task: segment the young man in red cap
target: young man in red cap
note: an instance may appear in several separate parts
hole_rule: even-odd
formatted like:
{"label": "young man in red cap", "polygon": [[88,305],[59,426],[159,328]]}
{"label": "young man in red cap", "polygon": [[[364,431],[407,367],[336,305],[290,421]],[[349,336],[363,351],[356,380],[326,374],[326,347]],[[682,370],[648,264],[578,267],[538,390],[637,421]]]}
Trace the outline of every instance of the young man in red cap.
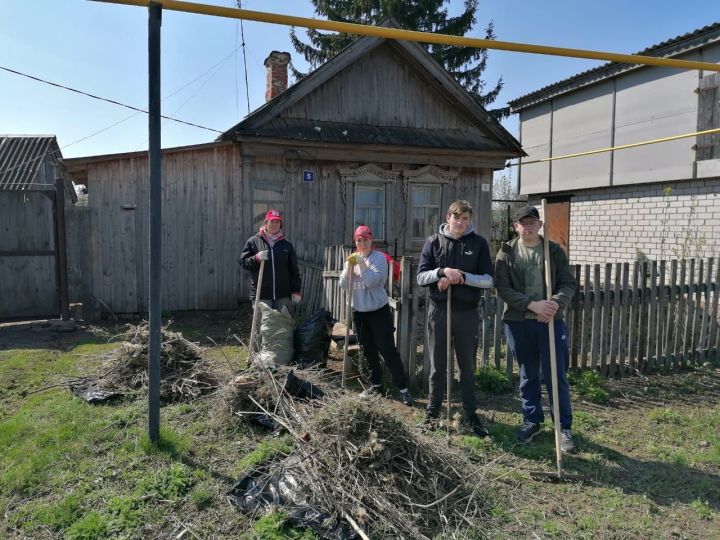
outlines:
{"label": "young man in red cap", "polygon": [[382,367],[378,356],[381,355],[390,371],[394,385],[399,389],[401,400],[405,405],[412,406],[413,400],[407,387],[407,377],[399,354],[395,345],[393,331],[394,325],[388,302],[388,297],[385,288],[388,278],[388,262],[383,254],[372,249],[372,233],[369,227],[361,224],[354,233],[356,252],[349,255],[344,269],[339,278],[339,286],[347,289],[349,281],[349,272],[353,272],[352,291],[353,323],[371,372],[370,379],[371,386],[362,393],[360,397],[367,398],[381,394],[382,384]]}
{"label": "young man in red cap", "polygon": [[264,223],[257,234],[248,239],[241,254],[240,261],[243,268],[251,273],[250,301],[254,301],[257,291],[260,262],[265,261],[264,271],[259,300],[274,309],[280,309],[293,303],[299,303],[301,298],[301,280],[295,250],[291,243],[285,239],[282,229],[282,214],[277,210],[271,209],[266,212]]}
{"label": "young man in red cap", "polygon": [[501,246],[496,258],[495,271],[497,292],[505,303],[503,318],[508,345],[518,362],[520,369],[520,393],[524,423],[517,433],[517,439],[523,443],[529,443],[542,429],[544,415],[541,403],[541,379],[545,379],[548,396],[552,396],[548,322],[554,320],[562,452],[572,452],[575,448],[572,436],[572,416],[569,386],[566,373],[568,366],[567,330],[562,317],[563,309],[570,301],[576,289],[576,282],[563,249],[556,243],[549,241],[549,253],[551,268],[552,299],[547,301],[545,291],[543,237],[538,234],[542,224],[538,210],[533,206],[524,206],[516,212],[514,227],[519,236]]}
{"label": "young man in red cap", "polygon": [[[445,222],[441,225],[438,232],[427,239],[422,251],[418,268],[417,283],[430,288],[430,304],[427,308],[429,335],[428,339],[431,369],[429,380],[429,402],[427,406],[427,421],[431,421],[439,416],[446,385],[447,363],[447,316],[451,316],[452,338],[460,371],[460,383],[464,414],[462,422],[478,436],[483,437],[488,435],[476,413],[476,404],[474,370],[478,343],[479,316],[477,308],[484,290],[492,286],[492,262],[487,241],[475,232],[471,221],[473,210],[468,201],[458,200],[449,205]],[[451,286],[451,314],[447,313],[447,290]]]}

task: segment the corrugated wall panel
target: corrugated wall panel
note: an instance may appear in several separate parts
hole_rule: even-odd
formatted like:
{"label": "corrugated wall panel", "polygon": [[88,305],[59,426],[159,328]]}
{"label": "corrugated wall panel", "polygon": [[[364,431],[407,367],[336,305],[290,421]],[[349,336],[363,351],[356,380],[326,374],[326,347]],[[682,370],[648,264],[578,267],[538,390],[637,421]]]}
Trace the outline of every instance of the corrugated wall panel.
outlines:
{"label": "corrugated wall panel", "polygon": [[[613,88],[612,81],[607,81],[565,96],[561,96],[553,101],[552,148],[553,157],[610,147],[612,143],[612,122]],[[611,156],[609,152],[600,154],[560,160],[551,162],[551,191],[560,191],[605,186],[609,185],[610,177]]]}

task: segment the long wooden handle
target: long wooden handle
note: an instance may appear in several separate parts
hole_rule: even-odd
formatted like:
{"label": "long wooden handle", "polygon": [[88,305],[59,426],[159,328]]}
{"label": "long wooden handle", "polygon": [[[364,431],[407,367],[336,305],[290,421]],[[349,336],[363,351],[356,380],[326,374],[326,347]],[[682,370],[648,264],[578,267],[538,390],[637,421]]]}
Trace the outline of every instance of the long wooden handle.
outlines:
{"label": "long wooden handle", "polygon": [[349,376],[350,372],[349,357],[348,351],[349,347],[349,333],[351,324],[352,314],[353,279],[354,275],[354,269],[353,265],[348,265],[348,289],[347,296],[346,319],[345,337],[343,355],[342,379],[341,383],[344,388],[346,384],[346,380]]}
{"label": "long wooden handle", "polygon": [[[561,436],[561,430],[559,408],[558,375],[557,357],[555,343],[555,336],[554,319],[551,319],[548,324],[549,351],[550,357],[552,394],[556,455],[556,459],[558,475],[561,479],[563,474],[562,465]],[[546,298],[548,301],[552,299],[552,290],[551,269],[549,251],[549,241],[547,237],[547,224],[544,225],[544,262],[546,294]],[[543,219],[547,220],[546,205],[546,200],[542,199],[542,205]]]}
{"label": "long wooden handle", "polygon": [[257,317],[264,270],[265,260],[261,260],[260,265],[253,309],[253,315],[250,338],[248,356],[248,364],[249,366],[252,362],[255,351],[255,344],[257,332],[256,333]]}
{"label": "long wooden handle", "polygon": [[447,289],[446,320],[446,367],[447,379],[446,383],[447,415],[447,424],[448,438],[449,436],[449,428],[451,417],[451,401],[452,381],[454,369],[454,362],[452,356],[452,327],[451,314],[452,302],[451,297],[452,285],[449,285]]}

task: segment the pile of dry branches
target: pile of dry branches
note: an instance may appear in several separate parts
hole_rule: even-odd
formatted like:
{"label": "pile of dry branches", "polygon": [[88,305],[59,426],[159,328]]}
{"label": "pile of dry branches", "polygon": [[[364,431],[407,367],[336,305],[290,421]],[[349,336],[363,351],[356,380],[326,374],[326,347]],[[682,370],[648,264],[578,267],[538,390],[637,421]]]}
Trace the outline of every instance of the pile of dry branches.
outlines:
{"label": "pile of dry branches", "polygon": [[[160,391],[161,399],[168,401],[186,401],[198,397],[201,393],[218,388],[218,381],[212,370],[210,363],[204,358],[203,350],[200,346],[185,339],[181,333],[169,331],[164,328],[161,331],[161,345],[160,364],[161,376]],[[136,326],[129,325],[127,330],[121,334],[113,336],[113,340],[122,340],[122,345],[107,358],[106,370],[102,377],[101,386],[107,388],[147,389],[148,383],[149,329],[147,322]]]}
{"label": "pile of dry branches", "polygon": [[298,393],[287,383],[292,383],[292,376],[300,377],[304,381],[313,385],[314,389],[320,390],[326,400],[334,399],[342,393],[331,379],[336,377],[324,369],[309,369],[297,370],[287,366],[279,366],[275,369],[269,370],[258,363],[254,364],[239,374],[223,387],[222,391],[227,413],[234,418],[244,418],[253,414],[262,414],[283,419],[277,424],[287,428],[291,420],[301,409],[318,407],[316,400],[296,399]]}
{"label": "pile of dry branches", "polygon": [[294,399],[283,388],[284,370],[272,373],[256,371],[254,382],[242,378],[243,390],[236,394],[235,409],[261,410],[295,437],[297,442],[291,455],[269,468],[291,480],[301,490],[292,497],[304,500],[308,506],[333,515],[347,523],[362,537],[435,538],[465,537],[468,530],[482,525],[484,498],[475,492],[483,483],[483,470],[446,447],[444,441],[432,440],[382,407],[382,400],[362,401],[357,395],[323,383],[321,371],[299,370],[296,375],[303,378],[318,377],[314,382],[330,393],[324,399],[307,401]]}

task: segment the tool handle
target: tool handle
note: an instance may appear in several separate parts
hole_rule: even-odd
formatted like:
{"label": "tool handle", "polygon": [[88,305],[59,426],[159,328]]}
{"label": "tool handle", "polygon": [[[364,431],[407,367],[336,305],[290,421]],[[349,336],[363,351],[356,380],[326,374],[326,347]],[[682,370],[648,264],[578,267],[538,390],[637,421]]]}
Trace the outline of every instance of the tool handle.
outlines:
{"label": "tool handle", "polygon": [[[558,374],[557,357],[555,343],[555,335],[554,318],[548,322],[548,329],[549,349],[551,372],[552,396],[552,406],[553,410],[556,457],[558,475],[561,479],[563,475],[562,465],[561,432],[559,409]],[[544,255],[544,268],[546,292],[546,298],[548,301],[552,299],[552,288],[551,271],[549,251],[549,241],[547,237],[547,221],[544,226],[544,235],[543,239]],[[547,220],[546,205],[546,200],[542,199],[542,205],[543,219]]]}
{"label": "tool handle", "polygon": [[352,265],[348,265],[348,284],[345,329],[345,337],[343,355],[342,377],[341,384],[344,389],[350,370],[348,349],[349,347],[349,335],[352,317],[352,307],[353,285],[354,269]]}
{"label": "tool handle", "polygon": [[260,297],[264,272],[265,260],[261,260],[259,269],[258,278],[253,309],[253,315],[250,338],[248,356],[248,365],[251,365],[255,352],[255,344],[257,337],[256,327],[257,325],[257,317]]}

